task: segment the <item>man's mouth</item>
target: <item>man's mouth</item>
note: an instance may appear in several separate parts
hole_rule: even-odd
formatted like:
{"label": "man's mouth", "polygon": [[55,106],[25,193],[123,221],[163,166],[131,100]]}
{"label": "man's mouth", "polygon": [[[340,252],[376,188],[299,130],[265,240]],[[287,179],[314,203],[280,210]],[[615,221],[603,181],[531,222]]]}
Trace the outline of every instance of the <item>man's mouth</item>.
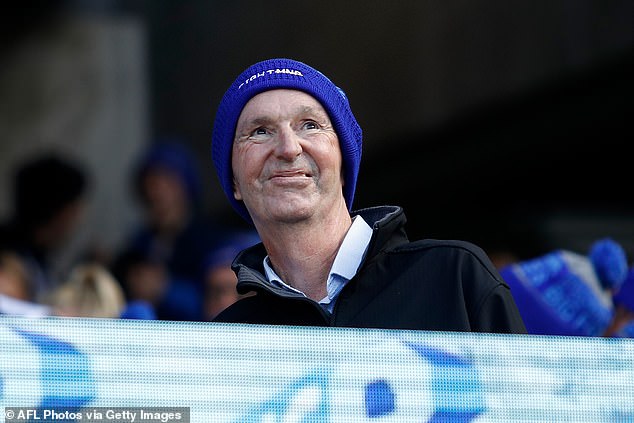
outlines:
{"label": "man's mouth", "polygon": [[303,188],[307,186],[312,179],[312,174],[303,169],[295,169],[291,170],[286,170],[273,172],[270,176],[269,181],[275,186],[287,188]]}
{"label": "man's mouth", "polygon": [[271,178],[271,179],[282,178],[290,178],[307,177],[311,177],[312,175],[304,170],[302,170],[296,169],[298,170],[293,170],[277,171],[272,173]]}

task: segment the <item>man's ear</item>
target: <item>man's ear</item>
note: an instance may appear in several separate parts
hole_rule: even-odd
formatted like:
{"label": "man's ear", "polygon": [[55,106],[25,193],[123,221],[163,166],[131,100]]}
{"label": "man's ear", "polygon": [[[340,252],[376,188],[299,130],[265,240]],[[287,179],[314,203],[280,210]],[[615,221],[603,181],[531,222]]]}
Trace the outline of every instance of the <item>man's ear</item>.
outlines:
{"label": "man's ear", "polygon": [[232,185],[234,198],[239,201],[243,200],[242,199],[241,193],[238,185],[234,176],[232,179]]}

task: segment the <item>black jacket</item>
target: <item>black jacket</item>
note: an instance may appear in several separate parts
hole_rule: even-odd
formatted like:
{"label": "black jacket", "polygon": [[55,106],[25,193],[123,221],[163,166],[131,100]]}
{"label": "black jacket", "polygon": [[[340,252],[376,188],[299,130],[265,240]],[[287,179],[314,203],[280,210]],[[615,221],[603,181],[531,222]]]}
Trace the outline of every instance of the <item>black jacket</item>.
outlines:
{"label": "black jacket", "polygon": [[222,322],[322,326],[358,327],[423,330],[515,333],[527,333],[509,288],[483,251],[475,245],[461,241],[425,240],[410,242],[404,230],[405,216],[400,207],[382,206],[357,211],[373,229],[373,235],[364,261],[356,274],[342,290],[331,316],[315,301],[272,285],[266,280],[262,265],[266,252],[261,243],[240,253],[231,265],[238,277],[238,291],[243,294],[254,290],[257,295],[247,297],[230,306],[213,321]]}

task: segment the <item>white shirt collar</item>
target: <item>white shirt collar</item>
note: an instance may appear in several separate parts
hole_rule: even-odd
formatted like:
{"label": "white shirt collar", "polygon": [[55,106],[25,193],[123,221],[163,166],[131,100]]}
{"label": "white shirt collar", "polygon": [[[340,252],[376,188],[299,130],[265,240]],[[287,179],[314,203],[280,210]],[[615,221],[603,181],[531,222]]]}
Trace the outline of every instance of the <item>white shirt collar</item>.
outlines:
{"label": "white shirt collar", "polygon": [[[328,277],[327,284],[327,296],[319,302],[325,304],[333,303],[335,298],[344,286],[356,273],[362,262],[370,242],[372,234],[372,229],[361,216],[357,215],[353,220],[352,224],[345,236],[337,253]],[[271,282],[294,292],[304,295],[302,292],[285,283],[272,268],[269,263],[268,254],[263,261],[263,265],[267,279]],[[335,275],[339,277],[332,277]]]}
{"label": "white shirt collar", "polygon": [[372,229],[361,216],[355,216],[352,222],[352,224],[343,240],[333,263],[330,274],[336,274],[349,280],[355,275],[363,260],[372,235]]}

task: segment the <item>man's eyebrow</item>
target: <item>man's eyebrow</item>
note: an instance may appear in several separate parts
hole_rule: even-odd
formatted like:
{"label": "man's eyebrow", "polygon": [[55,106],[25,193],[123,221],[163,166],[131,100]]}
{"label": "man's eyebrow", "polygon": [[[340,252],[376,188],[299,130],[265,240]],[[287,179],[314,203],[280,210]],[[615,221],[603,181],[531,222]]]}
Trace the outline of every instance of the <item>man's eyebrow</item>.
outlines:
{"label": "man's eyebrow", "polygon": [[304,114],[308,114],[315,113],[313,114],[323,115],[327,116],[328,115],[326,111],[323,108],[311,106],[301,106],[298,111],[299,113]]}
{"label": "man's eyebrow", "polygon": [[258,116],[248,120],[242,122],[238,129],[244,128],[244,127],[265,126],[270,124],[270,123],[274,120],[270,118],[265,116]]}
{"label": "man's eyebrow", "polygon": [[[260,115],[248,120],[245,120],[241,126],[265,126],[269,124],[274,123],[275,119],[270,117],[266,115]],[[324,109],[308,105],[309,106],[300,106],[296,109],[295,114],[300,115],[314,114],[327,117],[328,113]]]}

